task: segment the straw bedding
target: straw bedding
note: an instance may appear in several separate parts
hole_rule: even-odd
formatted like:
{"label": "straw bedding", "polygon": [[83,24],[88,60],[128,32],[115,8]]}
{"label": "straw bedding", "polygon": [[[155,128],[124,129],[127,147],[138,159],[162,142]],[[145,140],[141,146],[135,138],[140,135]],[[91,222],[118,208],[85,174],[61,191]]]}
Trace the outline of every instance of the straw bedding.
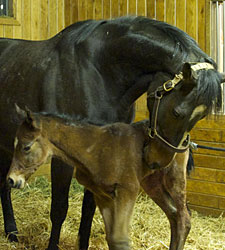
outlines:
{"label": "straw bedding", "polygon": [[[13,190],[12,197],[17,225],[20,232],[19,237],[19,243],[10,243],[4,238],[4,234],[2,212],[0,212],[0,250],[44,250],[47,246],[51,225],[49,217],[50,204],[51,200],[50,195],[50,184],[45,177],[38,177],[29,186],[22,190]],[[168,249],[169,241],[169,224],[167,219],[163,212],[144,194],[140,194],[137,200],[133,216],[132,224],[130,232],[132,249],[155,250],[164,250]],[[221,217],[215,218],[203,216],[193,211],[192,214],[192,228],[185,246],[185,250],[225,250],[225,218]],[[80,220],[80,215],[82,199],[83,195],[82,188],[73,181],[70,193],[70,205],[67,217],[62,229],[60,244],[60,250],[70,250],[74,249],[78,227]],[[108,248],[105,240],[104,225],[98,209],[97,209],[93,222],[92,233],[90,241],[90,250],[104,250]]]}

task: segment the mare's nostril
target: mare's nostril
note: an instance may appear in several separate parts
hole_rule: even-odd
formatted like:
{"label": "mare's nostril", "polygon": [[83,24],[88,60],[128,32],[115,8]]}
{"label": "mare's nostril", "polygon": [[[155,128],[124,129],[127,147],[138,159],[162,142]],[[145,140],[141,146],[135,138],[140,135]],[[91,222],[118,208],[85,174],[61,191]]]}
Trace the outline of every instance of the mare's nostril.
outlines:
{"label": "mare's nostril", "polygon": [[10,187],[13,187],[14,185],[14,180],[12,178],[8,178],[8,183]]}

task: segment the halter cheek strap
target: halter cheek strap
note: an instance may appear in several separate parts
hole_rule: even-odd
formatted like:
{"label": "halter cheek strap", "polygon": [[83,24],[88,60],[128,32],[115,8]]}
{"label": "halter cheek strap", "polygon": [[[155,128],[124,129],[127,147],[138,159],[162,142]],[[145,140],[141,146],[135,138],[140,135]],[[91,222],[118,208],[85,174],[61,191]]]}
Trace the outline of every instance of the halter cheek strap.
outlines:
{"label": "halter cheek strap", "polygon": [[[171,80],[166,81],[163,85],[158,87],[155,91],[150,93],[147,97],[150,98],[154,98],[155,100],[152,113],[152,118],[150,124],[149,133],[149,137],[152,139],[156,138],[157,139],[165,145],[167,146],[174,151],[180,153],[185,152],[189,147],[190,141],[190,137],[188,134],[187,137],[184,141],[182,146],[181,147],[177,147],[168,142],[168,141],[158,134],[157,129],[157,125],[158,111],[161,99],[165,93],[169,92],[175,88],[175,86],[183,80],[183,74],[181,71],[178,75],[176,74],[174,78]],[[203,62],[205,63],[189,63],[192,71],[195,72],[203,69],[205,70],[214,69],[213,65],[209,63]]]}
{"label": "halter cheek strap", "polygon": [[163,144],[167,146],[174,151],[180,153],[184,152],[188,149],[190,141],[190,136],[188,135],[184,143],[185,143],[185,146],[179,147],[174,146],[161,136],[158,133],[156,128],[157,126],[158,111],[160,102],[162,98],[165,93],[170,91],[174,89],[174,88],[183,78],[183,73],[181,72],[180,74],[176,75],[175,76],[173,80],[169,80],[163,84],[164,85],[158,87],[155,92],[149,94],[148,97],[153,98],[153,96],[155,100],[152,113],[152,117],[149,130],[149,137],[152,139],[156,138],[162,142]]}

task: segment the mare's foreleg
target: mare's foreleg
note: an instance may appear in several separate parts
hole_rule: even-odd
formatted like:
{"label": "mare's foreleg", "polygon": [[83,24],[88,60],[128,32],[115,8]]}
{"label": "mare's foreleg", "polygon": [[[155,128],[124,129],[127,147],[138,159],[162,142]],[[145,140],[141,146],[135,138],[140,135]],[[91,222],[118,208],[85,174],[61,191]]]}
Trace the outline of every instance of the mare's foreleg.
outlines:
{"label": "mare's foreleg", "polygon": [[64,221],[66,217],[68,208],[68,197],[71,180],[73,175],[73,170],[75,170],[71,167],[66,165],[60,161],[56,159],[53,159],[52,164],[51,170],[52,190],[51,216],[52,226],[51,234],[49,243],[48,248],[47,250],[59,250],[58,246],[61,228],[62,224]]}
{"label": "mare's foreleg", "polygon": [[8,187],[6,183],[6,178],[7,172],[9,168],[11,160],[11,157],[4,152],[0,150],[0,189],[1,201],[3,213],[4,223],[4,227],[6,235],[10,241],[18,241],[16,235],[18,233],[14,216],[12,204],[11,199],[11,188]]}
{"label": "mare's foreleg", "polygon": [[16,235],[18,233],[14,216],[13,209],[11,201],[11,189],[7,187],[7,186],[5,183],[4,185],[1,189],[1,202],[3,211],[4,225],[6,235],[10,241],[14,241],[16,242],[18,241]]}
{"label": "mare's foreleg", "polygon": [[106,234],[106,239],[110,250],[130,250],[129,241],[129,226],[132,213],[136,198],[138,194],[139,187],[135,186],[138,188],[134,191],[127,190],[122,187],[117,187],[115,197],[111,199],[109,198],[101,197],[97,196],[95,197],[96,203],[99,207],[101,213],[105,224]]}
{"label": "mare's foreleg", "polygon": [[141,184],[144,189],[149,196],[155,201],[165,213],[169,220],[171,229],[171,233],[170,250],[183,250],[185,242],[191,226],[190,220],[190,216],[187,209],[186,202],[186,169],[188,153],[184,153],[182,154],[177,154],[171,165],[168,169],[157,171],[153,174],[145,178]]}
{"label": "mare's foreleg", "polygon": [[87,250],[89,245],[89,241],[91,229],[91,226],[93,218],[95,212],[96,206],[93,193],[86,189],[84,193],[84,195],[82,207],[82,213],[80,226],[79,230],[78,243],[78,249],[81,250]]}

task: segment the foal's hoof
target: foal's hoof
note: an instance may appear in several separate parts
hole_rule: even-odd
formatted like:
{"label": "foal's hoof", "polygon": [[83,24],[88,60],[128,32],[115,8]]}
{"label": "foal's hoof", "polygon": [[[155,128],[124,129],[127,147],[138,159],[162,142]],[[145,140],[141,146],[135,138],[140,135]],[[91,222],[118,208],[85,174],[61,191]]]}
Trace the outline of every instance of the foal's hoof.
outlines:
{"label": "foal's hoof", "polygon": [[7,237],[10,242],[18,242],[18,238],[17,238],[16,234],[10,233],[7,235]]}

